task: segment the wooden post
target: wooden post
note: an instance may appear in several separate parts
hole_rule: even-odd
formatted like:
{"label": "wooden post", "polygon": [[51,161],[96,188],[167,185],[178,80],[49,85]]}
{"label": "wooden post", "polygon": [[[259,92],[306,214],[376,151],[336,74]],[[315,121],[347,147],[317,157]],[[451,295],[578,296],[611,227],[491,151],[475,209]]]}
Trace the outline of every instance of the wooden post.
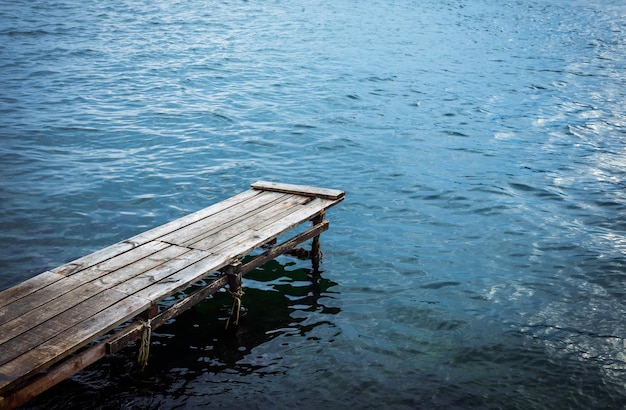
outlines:
{"label": "wooden post", "polygon": [[[315,275],[319,274],[319,269],[321,258],[320,239],[320,235],[318,235],[313,238],[311,249],[311,257],[313,274]],[[324,221],[325,213],[322,211],[319,215],[313,218],[312,222],[313,226],[320,224]]]}
{"label": "wooden post", "polygon": [[241,299],[243,295],[242,284],[241,262],[238,261],[225,267],[223,271],[228,279],[229,292],[234,298],[229,318],[227,320],[225,327],[227,329],[232,319],[234,326],[238,325],[241,307]]}
{"label": "wooden post", "polygon": [[158,305],[153,305],[147,310],[140,314],[138,317],[143,323],[142,335],[139,348],[138,359],[139,368],[140,372],[144,371],[148,363],[149,355],[150,342],[152,330],[151,321],[158,313]]}

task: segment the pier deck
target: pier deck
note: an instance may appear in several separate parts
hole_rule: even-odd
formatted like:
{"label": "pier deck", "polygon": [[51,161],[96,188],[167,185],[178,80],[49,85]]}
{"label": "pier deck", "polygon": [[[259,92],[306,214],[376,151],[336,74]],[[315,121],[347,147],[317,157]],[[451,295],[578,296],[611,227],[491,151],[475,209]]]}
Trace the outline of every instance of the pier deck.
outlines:
{"label": "pier deck", "polygon": [[[343,200],[344,192],[337,190],[276,183],[256,182],[251,189],[194,213],[163,225],[36,276],[16,286],[0,292],[0,408],[14,408],[104,356],[117,351],[180,313],[227,285],[234,291],[240,286],[242,275],[309,239],[313,239],[311,256],[315,270],[319,263],[319,235],[329,227],[324,218],[325,210]],[[173,305],[163,306],[161,301],[203,279],[207,281],[206,285]],[[313,222],[311,227],[278,245],[275,240],[308,220]],[[241,263],[241,258],[268,244],[272,245],[246,263]]]}

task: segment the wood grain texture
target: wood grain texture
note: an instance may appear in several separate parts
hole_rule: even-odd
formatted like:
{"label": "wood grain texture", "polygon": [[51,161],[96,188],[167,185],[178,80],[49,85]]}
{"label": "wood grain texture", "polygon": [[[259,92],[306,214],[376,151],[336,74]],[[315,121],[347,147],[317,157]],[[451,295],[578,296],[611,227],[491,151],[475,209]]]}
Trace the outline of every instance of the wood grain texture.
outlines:
{"label": "wood grain texture", "polygon": [[344,191],[333,189],[315,187],[303,185],[298,185],[281,183],[264,181],[258,181],[250,185],[253,189],[260,190],[280,192],[290,193],[298,195],[311,196],[334,200],[342,199],[345,195]]}

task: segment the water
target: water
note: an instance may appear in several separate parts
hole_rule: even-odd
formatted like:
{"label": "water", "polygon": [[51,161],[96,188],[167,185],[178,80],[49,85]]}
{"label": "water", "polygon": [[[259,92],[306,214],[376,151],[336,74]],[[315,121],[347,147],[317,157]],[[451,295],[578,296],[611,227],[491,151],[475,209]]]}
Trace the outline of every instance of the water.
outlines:
{"label": "water", "polygon": [[32,408],[203,408],[209,406],[253,408],[574,408],[625,408],[626,398],[626,112],[626,6],[620,1],[547,0],[503,2],[481,0],[415,1],[375,0],[357,3],[345,1],[137,1],[77,2],[69,1],[0,2],[0,290],[38,273],[245,190],[251,182],[261,179],[345,189],[348,198],[328,213],[332,228],[322,236],[324,279],[317,285],[306,279],[309,262],[285,257],[253,274],[246,282],[245,315],[236,334],[222,330],[230,300],[221,293],[155,334],[150,366],[144,376],[133,375],[134,349],[128,349],[93,366],[30,403]]}

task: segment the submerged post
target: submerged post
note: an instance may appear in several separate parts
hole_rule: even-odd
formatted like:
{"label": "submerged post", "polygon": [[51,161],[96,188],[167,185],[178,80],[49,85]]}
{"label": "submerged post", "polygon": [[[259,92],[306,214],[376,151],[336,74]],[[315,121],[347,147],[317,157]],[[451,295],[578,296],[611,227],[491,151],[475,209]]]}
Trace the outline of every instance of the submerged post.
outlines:
{"label": "submerged post", "polygon": [[242,279],[241,262],[235,262],[225,267],[223,271],[228,279],[229,292],[233,298],[233,303],[229,317],[224,328],[228,329],[231,320],[233,320],[233,324],[237,326],[239,321],[241,306],[241,299],[244,293],[242,287]]}
{"label": "submerged post", "polygon": [[[312,270],[315,275],[319,274],[319,268],[321,260],[322,255],[321,254],[320,240],[320,236],[318,233],[313,239],[311,247],[311,252]],[[324,221],[325,213],[321,212],[318,216],[313,219],[312,222],[313,226],[320,224]]]}
{"label": "submerged post", "polygon": [[144,312],[138,316],[141,321],[143,326],[142,331],[137,362],[138,362],[140,372],[144,371],[148,363],[152,329],[151,321],[158,313],[158,306],[154,305],[149,309]]}

